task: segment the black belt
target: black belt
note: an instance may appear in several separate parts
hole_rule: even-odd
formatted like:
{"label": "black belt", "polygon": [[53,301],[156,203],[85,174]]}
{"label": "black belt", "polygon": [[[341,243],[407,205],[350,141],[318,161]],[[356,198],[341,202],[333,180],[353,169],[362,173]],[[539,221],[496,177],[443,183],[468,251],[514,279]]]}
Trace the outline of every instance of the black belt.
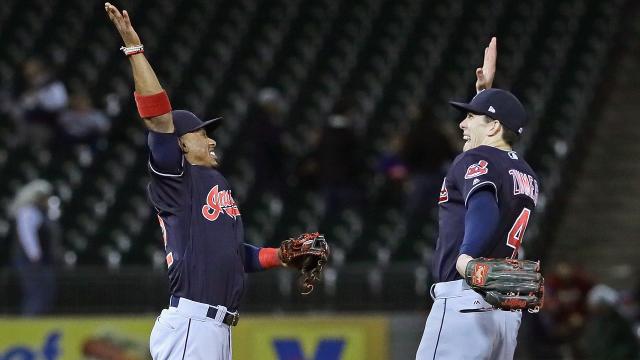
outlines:
{"label": "black belt", "polygon": [[[229,326],[236,326],[239,321],[239,313],[233,313],[226,311],[224,316],[222,322],[223,323]],[[209,305],[206,316],[212,319],[216,319],[216,315],[220,309],[216,307]],[[180,301],[180,297],[177,297],[172,295],[170,299],[170,306],[177,308]]]}

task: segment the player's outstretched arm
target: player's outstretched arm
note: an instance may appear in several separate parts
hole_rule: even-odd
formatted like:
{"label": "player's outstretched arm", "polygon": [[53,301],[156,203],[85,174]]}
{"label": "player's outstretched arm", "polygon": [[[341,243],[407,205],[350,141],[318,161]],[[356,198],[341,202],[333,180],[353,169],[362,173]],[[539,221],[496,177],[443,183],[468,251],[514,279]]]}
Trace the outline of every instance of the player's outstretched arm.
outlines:
{"label": "player's outstretched arm", "polygon": [[305,295],[310,293],[321,276],[323,270],[328,261],[330,252],[329,246],[325,239],[324,235],[316,233],[304,233],[294,238],[288,239],[282,242],[279,248],[259,248],[243,242],[244,252],[244,264],[245,272],[252,272],[261,271],[273,268],[288,267],[295,269],[300,272],[299,284],[301,293]]}
{"label": "player's outstretched arm", "polygon": [[[148,129],[162,133],[174,133],[174,128],[169,103],[165,93],[159,82],[157,77],[142,51],[136,52],[128,56],[132,67],[135,85],[136,99],[139,109],[143,118]],[[125,10],[121,12],[114,6],[107,2],[105,5],[105,9],[110,19],[118,31],[123,41],[126,48],[134,48],[142,45],[139,37],[132,25],[128,12]]]}
{"label": "player's outstretched arm", "polygon": [[484,58],[482,67],[476,69],[476,90],[479,94],[479,92],[486,89],[491,88],[495,77],[496,66],[497,56],[497,41],[496,37],[493,37],[490,42],[490,43],[485,49],[484,54]]}
{"label": "player's outstretched arm", "polygon": [[257,272],[274,268],[283,267],[286,265],[281,261],[280,248],[257,247],[247,243],[243,243],[242,246],[244,250],[244,268],[246,273]]}

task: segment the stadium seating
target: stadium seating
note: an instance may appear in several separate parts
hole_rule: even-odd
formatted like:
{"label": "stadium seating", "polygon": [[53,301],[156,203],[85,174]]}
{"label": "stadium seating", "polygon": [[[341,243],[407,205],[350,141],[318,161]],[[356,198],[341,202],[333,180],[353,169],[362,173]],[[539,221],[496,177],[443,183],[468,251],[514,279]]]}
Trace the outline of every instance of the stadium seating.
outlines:
{"label": "stadium seating", "polygon": [[[342,260],[376,262],[383,268],[390,262],[428,263],[437,232],[436,213],[414,224],[405,216],[402,197],[389,197],[386,182],[376,180],[374,164],[393,131],[408,127],[407,107],[414,103],[432,108],[435,118],[454,120],[457,115],[447,104],[448,99],[467,99],[472,95],[475,67],[482,62],[482,49],[494,33],[499,37],[499,62],[496,86],[512,89],[526,103],[532,124],[519,149],[538,171],[543,185],[538,226],[544,226],[544,208],[553,203],[554,193],[562,185],[562,168],[602,77],[624,0],[509,1],[338,0],[273,0],[159,1],[141,0],[128,9],[143,40],[147,54],[176,108],[187,108],[202,117],[225,116],[225,123],[214,135],[224,159],[223,171],[232,185],[243,214],[248,242],[273,246],[289,234],[316,229],[325,232]],[[60,78],[72,89],[85,89],[100,106],[115,98],[122,110],[112,116],[113,125],[107,141],[91,162],[82,161],[75,148],[44,149],[11,141],[14,125],[11,121],[0,121],[0,172],[4,185],[0,196],[0,239],[8,234],[9,221],[5,210],[17,188],[28,180],[40,177],[52,180],[62,201],[62,225],[68,265],[97,265],[117,268],[123,265],[162,265],[163,259],[158,222],[146,200],[146,137],[132,101],[132,82],[128,63],[118,50],[121,42],[97,3],[79,0],[6,0],[0,8],[0,91],[8,93],[19,87],[21,63],[30,56],[38,55],[57,67]],[[281,90],[286,103],[285,136],[290,152],[287,161],[294,165],[312,151],[311,130],[323,127],[345,98],[350,99],[349,115],[362,139],[366,171],[359,185],[367,196],[362,207],[344,210],[327,219],[321,190],[292,187],[283,195],[255,191],[249,141],[245,130],[251,122],[250,110],[261,87],[274,87]],[[528,230],[529,241],[535,241],[536,229]],[[3,117],[8,119],[8,105],[3,107]]]}

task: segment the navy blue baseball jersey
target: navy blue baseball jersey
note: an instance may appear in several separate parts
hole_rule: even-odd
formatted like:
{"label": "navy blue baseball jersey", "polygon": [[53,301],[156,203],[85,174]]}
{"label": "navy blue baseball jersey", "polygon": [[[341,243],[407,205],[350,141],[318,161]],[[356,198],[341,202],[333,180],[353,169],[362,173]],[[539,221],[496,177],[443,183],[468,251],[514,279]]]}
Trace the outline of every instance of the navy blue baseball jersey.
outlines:
{"label": "navy blue baseball jersey", "polygon": [[[148,189],[148,196],[157,211],[158,219],[163,234],[171,295],[213,305],[222,305],[233,311],[237,309],[245,287],[246,275],[244,269],[244,252],[242,248],[244,233],[240,211],[233,197],[231,188],[221,173],[213,168],[191,165],[182,156],[182,165],[178,164],[171,172],[161,170],[154,160],[153,148],[149,164],[151,179]],[[162,146],[175,146],[178,152],[177,139]]]}
{"label": "navy blue baseball jersey", "polygon": [[489,146],[480,146],[460,154],[453,162],[444,180],[439,196],[439,232],[434,259],[434,277],[436,282],[453,281],[461,278],[456,269],[456,263],[465,233],[465,218],[467,201],[472,194],[480,189],[488,188],[495,193],[499,209],[500,221],[494,236],[492,236],[493,242],[483,257],[498,258],[510,257],[520,246],[528,223],[537,203],[539,188],[537,176],[528,164],[514,151],[505,151]]}

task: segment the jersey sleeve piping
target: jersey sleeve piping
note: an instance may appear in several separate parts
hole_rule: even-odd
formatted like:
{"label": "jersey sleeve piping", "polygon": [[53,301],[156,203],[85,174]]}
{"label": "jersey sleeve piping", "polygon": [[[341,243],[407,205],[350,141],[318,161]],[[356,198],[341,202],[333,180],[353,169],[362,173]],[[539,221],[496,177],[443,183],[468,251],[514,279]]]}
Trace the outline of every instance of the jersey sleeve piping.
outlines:
{"label": "jersey sleeve piping", "polygon": [[497,187],[494,182],[490,181],[483,181],[473,186],[468,193],[465,199],[465,207],[467,207],[467,203],[470,196],[476,191],[482,187],[487,186],[493,186],[494,190],[494,194],[496,199],[496,203],[499,203],[498,198],[498,192]]}
{"label": "jersey sleeve piping", "polygon": [[154,169],[154,168],[150,160],[148,162],[149,167],[153,173],[154,173],[160,176],[167,177],[181,177],[184,173],[184,155],[182,158],[182,162],[181,167],[183,170],[178,174],[173,174],[163,173]]}

